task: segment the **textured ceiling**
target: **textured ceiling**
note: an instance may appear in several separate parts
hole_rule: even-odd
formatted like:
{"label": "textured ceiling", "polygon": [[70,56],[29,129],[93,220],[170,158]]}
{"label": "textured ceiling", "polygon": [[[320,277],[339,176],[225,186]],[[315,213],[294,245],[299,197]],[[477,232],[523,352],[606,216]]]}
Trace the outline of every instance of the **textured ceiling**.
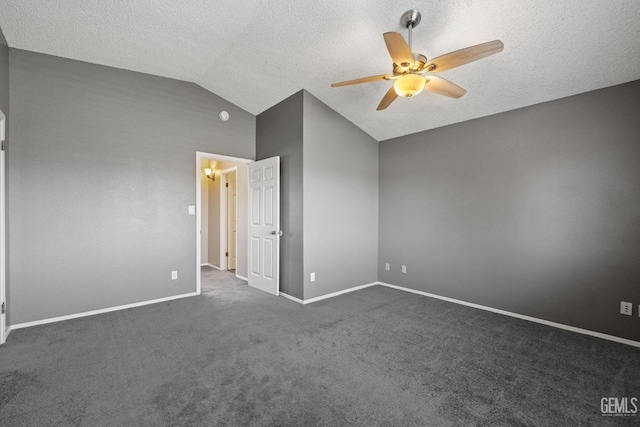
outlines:
{"label": "textured ceiling", "polygon": [[[493,0],[413,1],[351,0],[299,0],[295,2],[268,0],[0,0],[0,25],[10,46],[17,48],[194,82],[256,115],[304,88],[375,138],[382,140],[501,112],[625,82],[640,79],[640,0],[541,0],[531,1]],[[381,34],[390,30],[407,34],[398,21],[404,11],[415,7],[422,13],[422,22],[413,33],[413,50],[430,58],[461,48],[496,39],[503,40],[506,49],[497,55],[439,74],[468,90],[465,96],[457,100],[426,92],[412,99],[399,99],[383,112],[374,110],[391,84],[385,81],[331,89],[332,82],[391,72],[391,63]]]}

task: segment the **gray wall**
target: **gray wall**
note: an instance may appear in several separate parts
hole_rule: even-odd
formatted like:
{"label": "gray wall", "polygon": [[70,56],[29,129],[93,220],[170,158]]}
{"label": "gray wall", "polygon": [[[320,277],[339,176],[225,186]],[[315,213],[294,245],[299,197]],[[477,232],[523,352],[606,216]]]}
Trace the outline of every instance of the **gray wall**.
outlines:
{"label": "gray wall", "polygon": [[[11,323],[15,324],[192,292],[195,288],[196,261],[195,216],[188,215],[187,205],[195,205],[195,151],[202,151],[244,158],[255,158],[255,117],[194,84],[19,50],[10,50],[10,92],[12,108],[9,155],[10,236]],[[224,123],[217,118],[221,109],[230,111],[231,119]],[[179,280],[170,280],[170,270],[179,270]]]}
{"label": "gray wall", "polygon": [[[6,143],[8,146],[9,140],[9,66],[9,49],[1,29],[0,30],[0,108],[6,116],[5,125],[5,133]],[[4,287],[6,292],[5,296],[7,307],[6,317],[7,321],[7,325],[10,325],[10,317],[11,313],[10,304],[10,290],[8,285]],[[6,178],[8,178],[8,152],[5,152],[5,163],[6,169],[5,173],[6,205],[8,207],[8,182]],[[8,277],[9,271],[9,253],[6,257],[7,264],[6,269],[6,277]],[[6,213],[7,219],[5,226],[7,235],[9,231],[8,216],[8,209]],[[8,236],[6,236],[6,243],[8,246],[9,240]]]}
{"label": "gray wall", "polygon": [[9,49],[1,29],[0,30],[0,108],[8,118],[9,104]]}
{"label": "gray wall", "polygon": [[[640,120],[640,80],[630,83],[391,140],[380,143],[380,204],[379,277],[381,281],[565,324],[640,341],[640,320],[637,309],[640,301]],[[619,315],[620,300],[634,302],[634,317]],[[383,262],[391,262],[391,272],[384,271]],[[407,264],[407,274],[400,274],[400,264]]]}
{"label": "gray wall", "polygon": [[256,121],[256,158],[259,160],[275,156],[280,156],[281,166],[281,200],[280,204],[281,228],[284,234],[281,239],[280,258],[280,290],[299,299],[303,299],[303,285],[304,281],[303,264],[303,133],[303,92],[298,92],[271,108],[258,115]]}
{"label": "gray wall", "polygon": [[[377,281],[378,239],[378,142],[306,91],[304,97],[303,133],[304,137],[303,164],[304,210],[304,298],[307,299]],[[310,272],[316,272],[316,282],[310,282]]]}

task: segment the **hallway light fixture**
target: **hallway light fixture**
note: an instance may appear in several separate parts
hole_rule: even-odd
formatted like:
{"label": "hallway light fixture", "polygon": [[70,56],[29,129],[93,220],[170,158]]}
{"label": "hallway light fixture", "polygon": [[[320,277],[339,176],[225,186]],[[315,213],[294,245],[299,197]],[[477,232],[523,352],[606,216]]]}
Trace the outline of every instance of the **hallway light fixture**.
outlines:
{"label": "hallway light fixture", "polygon": [[205,168],[204,171],[205,175],[210,179],[213,181],[215,181],[215,172],[210,168]]}

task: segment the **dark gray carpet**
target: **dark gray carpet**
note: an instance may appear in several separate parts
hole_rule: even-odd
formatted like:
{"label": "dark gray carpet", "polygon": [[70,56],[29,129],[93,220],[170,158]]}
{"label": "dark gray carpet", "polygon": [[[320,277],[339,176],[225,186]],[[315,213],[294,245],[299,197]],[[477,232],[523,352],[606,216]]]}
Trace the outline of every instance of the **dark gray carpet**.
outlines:
{"label": "dark gray carpet", "polygon": [[600,414],[601,397],[640,397],[640,350],[631,347],[378,286],[305,306],[255,290],[226,272],[203,269],[203,296],[13,331],[6,345],[0,348],[0,424],[8,426],[78,425],[87,426],[147,425],[391,425],[475,425],[498,426],[541,425],[638,425],[640,417],[608,418]]}

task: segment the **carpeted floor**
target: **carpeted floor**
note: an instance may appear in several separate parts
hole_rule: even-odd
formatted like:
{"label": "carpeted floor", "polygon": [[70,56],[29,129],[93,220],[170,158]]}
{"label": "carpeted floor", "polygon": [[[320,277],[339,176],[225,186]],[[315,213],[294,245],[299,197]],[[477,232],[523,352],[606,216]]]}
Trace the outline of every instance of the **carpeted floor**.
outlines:
{"label": "carpeted floor", "polygon": [[8,426],[48,426],[279,425],[353,425],[428,426],[613,425],[640,425],[640,417],[602,417],[599,405],[603,397],[640,397],[640,349],[378,286],[304,306],[254,290],[230,274],[204,268],[202,296],[14,331],[0,351],[0,424]]}

